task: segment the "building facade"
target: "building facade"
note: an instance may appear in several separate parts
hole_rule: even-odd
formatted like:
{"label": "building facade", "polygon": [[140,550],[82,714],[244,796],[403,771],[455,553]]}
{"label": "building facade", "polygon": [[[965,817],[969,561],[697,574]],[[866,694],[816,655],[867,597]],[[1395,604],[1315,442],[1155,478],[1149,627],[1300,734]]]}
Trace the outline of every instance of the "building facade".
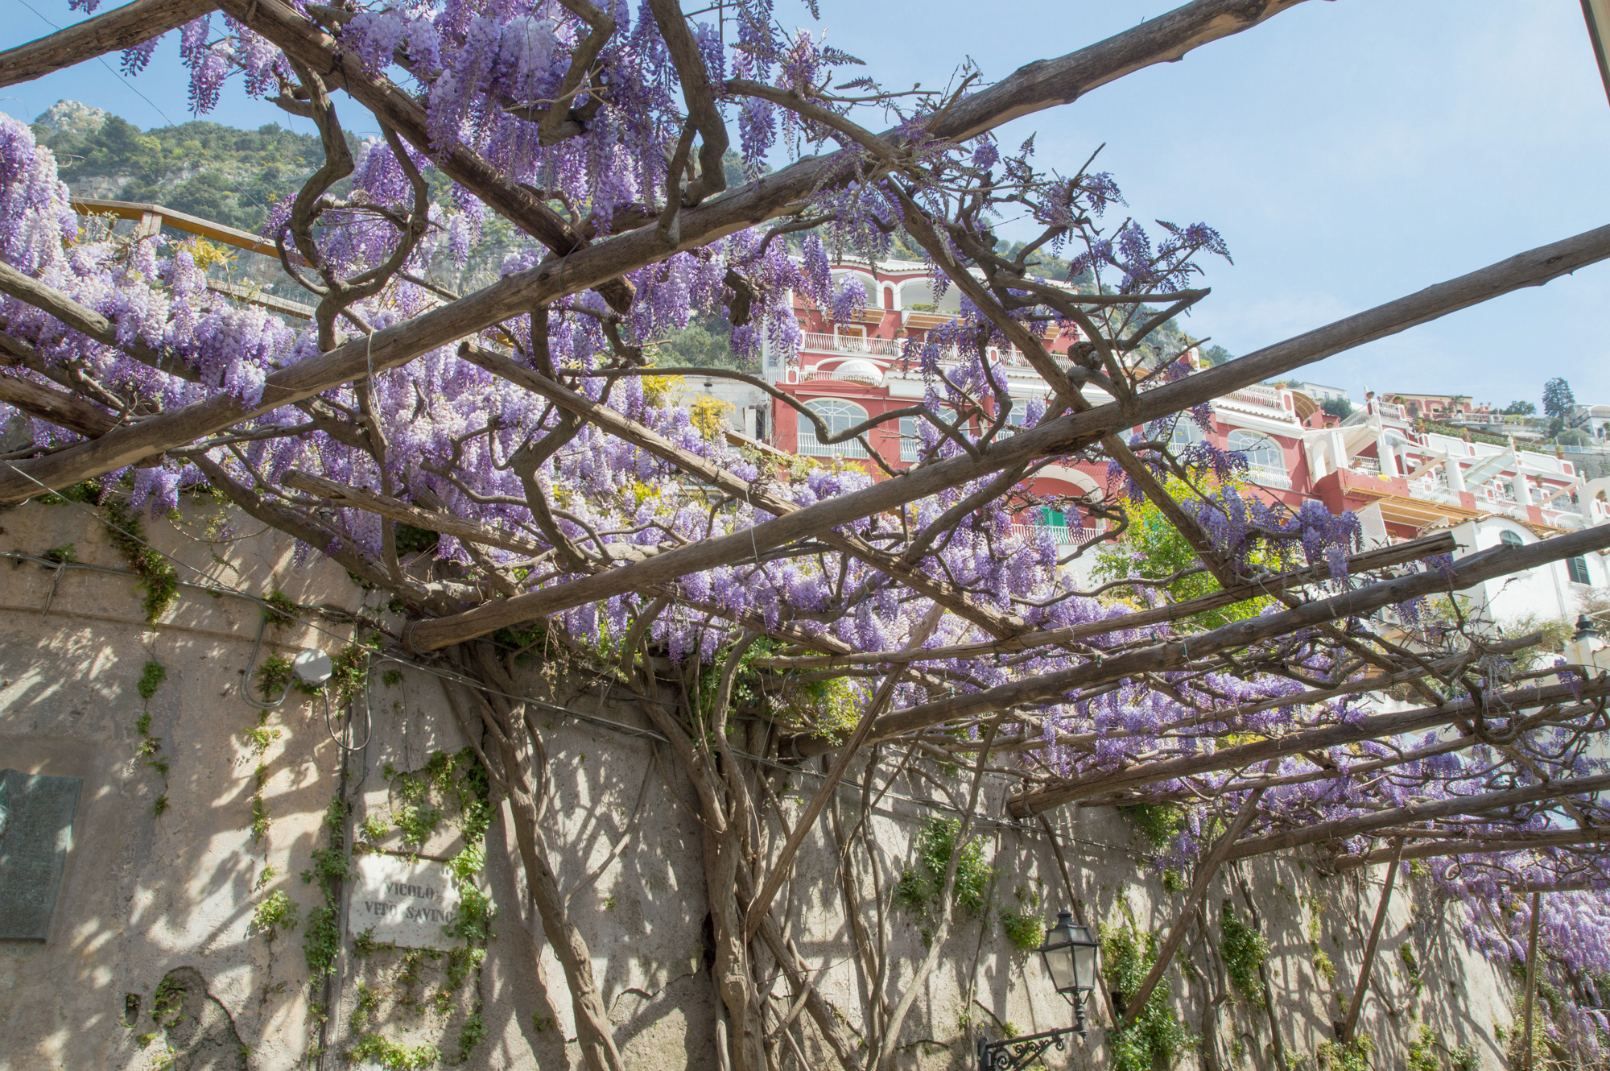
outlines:
{"label": "building facade", "polygon": [[[1479,419],[1491,409],[1455,395],[1373,395],[1343,422],[1325,416],[1318,404],[1338,389],[1255,384],[1212,401],[1208,428],[1182,418],[1172,429],[1176,449],[1200,439],[1248,458],[1247,480],[1264,495],[1294,508],[1315,499],[1336,513],[1351,509],[1360,517],[1367,545],[1382,545],[1445,529],[1454,531],[1461,556],[1504,543],[1530,543],[1557,533],[1610,522],[1610,479],[1589,479],[1565,452],[1507,439],[1502,444],[1424,430],[1426,419]],[[960,313],[959,296],[954,288],[938,293],[923,264],[892,261],[876,267],[840,265],[834,275],[856,274],[872,302],[849,323],[832,324],[825,311],[795,300],[804,342],[795,356],[768,349],[762,359],[766,381],[816,414],[834,433],[923,400],[926,385],[922,373],[904,358],[908,341],[921,342]],[[750,388],[751,394],[733,397],[737,430],[791,454],[864,462],[877,473],[868,446],[889,470],[900,471],[920,461],[926,449],[918,418],[902,417],[867,432],[866,442],[824,443],[794,408]],[[1594,553],[1466,594],[1497,624],[1533,618],[1574,618],[1587,591],[1610,584],[1610,559]],[[1072,464],[1048,467],[1029,481],[1029,489],[1041,498],[1110,493],[1105,465]],[[1049,389],[1019,351],[989,351],[1006,380],[1015,406],[1048,397]],[[1059,510],[1042,509],[1021,518],[1024,525],[1052,528],[1059,542],[1089,541],[1103,531]],[[1063,357],[1077,337],[1050,328],[1043,337],[1050,353]],[[1085,396],[1098,405],[1111,399],[1089,389]]]}

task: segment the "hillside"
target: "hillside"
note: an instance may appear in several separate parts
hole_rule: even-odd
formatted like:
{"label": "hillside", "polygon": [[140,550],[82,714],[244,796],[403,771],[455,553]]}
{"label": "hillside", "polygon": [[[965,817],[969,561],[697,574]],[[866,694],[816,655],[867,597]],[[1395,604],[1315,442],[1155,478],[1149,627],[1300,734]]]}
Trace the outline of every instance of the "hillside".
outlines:
{"label": "hillside", "polygon": [[[274,203],[294,194],[325,158],[318,137],[289,131],[272,122],[250,131],[204,120],[142,130],[124,119],[74,101],[59,101],[33,122],[34,135],[57,155],[61,177],[75,195],[158,204],[255,233],[261,230]],[[436,273],[434,281],[460,293],[494,282],[505,256],[528,242],[500,217],[492,217],[461,270]],[[687,330],[663,341],[663,362],[715,367],[739,367],[725,336],[729,326],[715,317],[699,317]],[[1157,352],[1172,355],[1180,352],[1202,333],[1182,330],[1173,320],[1159,328],[1149,340]],[[282,296],[303,300],[307,297],[266,262],[248,273],[255,282]],[[1068,262],[1042,253],[1040,268],[1048,277],[1065,278]],[[746,180],[736,153],[728,152],[728,183]],[[1201,351],[1213,365],[1231,359],[1228,350],[1210,344]],[[443,201],[449,183],[432,174],[433,196]],[[896,256],[921,260],[921,251],[900,242]]]}
{"label": "hillside", "polygon": [[304,179],[323,162],[323,152],[317,137],[296,133],[269,123],[252,132],[202,120],[143,131],[121,118],[63,100],[35,120],[34,134],[57,155],[61,176],[75,194],[160,204],[248,231],[260,230],[273,204],[296,191]]}

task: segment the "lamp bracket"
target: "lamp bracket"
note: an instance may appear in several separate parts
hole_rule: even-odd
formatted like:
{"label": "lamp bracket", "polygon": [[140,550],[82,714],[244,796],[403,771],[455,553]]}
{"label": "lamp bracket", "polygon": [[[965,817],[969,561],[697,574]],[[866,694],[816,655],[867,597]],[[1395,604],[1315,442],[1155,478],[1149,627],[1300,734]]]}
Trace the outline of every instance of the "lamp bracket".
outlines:
{"label": "lamp bracket", "polygon": [[1067,1038],[1076,1033],[1084,1033],[1081,1029],[1067,1028],[993,1042],[981,1037],[978,1042],[978,1071],[1020,1071],[1037,1060],[1047,1049],[1054,1045],[1059,1052],[1067,1050]]}

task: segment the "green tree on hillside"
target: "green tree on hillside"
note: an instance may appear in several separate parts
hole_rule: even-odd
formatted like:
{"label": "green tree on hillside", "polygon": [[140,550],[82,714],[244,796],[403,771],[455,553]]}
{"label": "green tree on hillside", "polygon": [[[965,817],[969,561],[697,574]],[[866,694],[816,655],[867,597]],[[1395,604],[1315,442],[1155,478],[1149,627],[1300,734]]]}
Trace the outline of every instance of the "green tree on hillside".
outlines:
{"label": "green tree on hillside", "polygon": [[1344,420],[1353,414],[1354,408],[1350,400],[1342,397],[1324,399],[1320,404],[1320,409],[1326,413],[1340,420]]}

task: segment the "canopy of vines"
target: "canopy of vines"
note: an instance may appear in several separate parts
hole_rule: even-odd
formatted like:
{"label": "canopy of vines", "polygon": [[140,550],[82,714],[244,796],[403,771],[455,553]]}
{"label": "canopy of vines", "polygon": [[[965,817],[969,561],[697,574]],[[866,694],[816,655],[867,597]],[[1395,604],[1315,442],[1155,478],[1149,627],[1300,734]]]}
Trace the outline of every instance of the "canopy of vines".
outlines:
{"label": "canopy of vines", "polygon": [[[0,119],[0,399],[30,435],[0,463],[0,503],[88,485],[96,499],[167,511],[187,493],[218,495],[390,594],[406,625],[375,642],[400,659],[440,663],[485,685],[464,694],[495,785],[511,802],[532,893],[570,982],[583,1054],[594,1069],[622,1066],[586,951],[541,855],[545,751],[513,685],[518,659],[537,636],[611,671],[643,704],[696,785],[706,837],[717,978],[738,1071],[767,1067],[756,957],[795,969],[800,957],[771,912],[799,841],[820,818],[826,786],[785,841],[757,854],[752,825],[768,807],[747,754],[829,764],[835,781],[857,762],[938,756],[967,772],[1017,778],[1016,818],[1087,800],[1174,802],[1186,817],[1164,853],[1205,880],[1222,861],[1304,846],[1339,869],[1386,858],[1395,842],[1466,907],[1473,938],[1504,960],[1525,955],[1526,891],[1542,887],[1547,968],[1570,1005],[1561,1041],[1598,1060],[1610,972],[1608,764],[1595,756],[1610,680],[1535,655],[1535,637],[1500,638],[1453,594],[1483,581],[1610,546],[1610,526],[1454,559],[1446,536],[1366,551],[1355,518],[1269,503],[1235,479],[1246,460],[1199,441],[1170,449],[1176,421],[1205,422],[1209,399],[1610,256],[1610,227],[1567,238],[1201,372],[1154,341],[1157,328],[1207,297],[1200,278],[1230,250],[1210,226],[1137,222],[1112,175],[996,141],[995,128],[1278,16],[1301,0],[1198,0],[1110,39],[991,80],[964,64],[941,90],[888,91],[810,30],[785,31],[771,0],[730,0],[685,13],[674,0],[426,0],[404,4],[278,0],[143,0],[96,14],[97,0],[76,0],[93,18],[0,56],[0,82],[11,84],[115,50],[137,74],[164,33],[179,32],[195,112],[212,109],[229,82],[317,125],[326,161],[264,229],[315,313],[295,322],[210,289],[191,249],[153,235],[94,230],[73,211],[53,158],[20,123]],[[782,458],[697,423],[665,393],[654,345],[701,313],[723,318],[741,358],[796,351],[795,293],[847,320],[866,295],[829,275],[831,257],[884,257],[897,242],[960,292],[960,314],[903,355],[928,384],[921,402],[817,439],[842,442],[883,421],[917,418],[922,458],[906,470]],[[1162,575],[1143,558],[1100,590],[1077,590],[1064,548],[1011,522],[1043,505],[1080,516],[1119,549],[1142,509],[1186,549],[1184,568]],[[866,1008],[862,1048],[851,1041],[801,973],[802,1000],[846,1068],[889,1066],[911,996],[881,997]],[[497,215],[527,236],[493,285],[460,295],[434,281]],[[1110,471],[1107,493],[1047,502],[1026,490],[1044,467],[1096,461]],[[1049,402],[1014,403],[990,350],[1016,347],[1050,387]],[[1007,215],[1041,231],[1009,256],[993,228]],[[1046,326],[1078,339],[1064,354],[1047,349]],[[733,184],[722,161],[735,149],[750,180]],[[384,135],[348,147],[352,118]],[[1173,602],[1182,575],[1204,594]],[[1072,266],[1048,278],[1047,253]]]}

